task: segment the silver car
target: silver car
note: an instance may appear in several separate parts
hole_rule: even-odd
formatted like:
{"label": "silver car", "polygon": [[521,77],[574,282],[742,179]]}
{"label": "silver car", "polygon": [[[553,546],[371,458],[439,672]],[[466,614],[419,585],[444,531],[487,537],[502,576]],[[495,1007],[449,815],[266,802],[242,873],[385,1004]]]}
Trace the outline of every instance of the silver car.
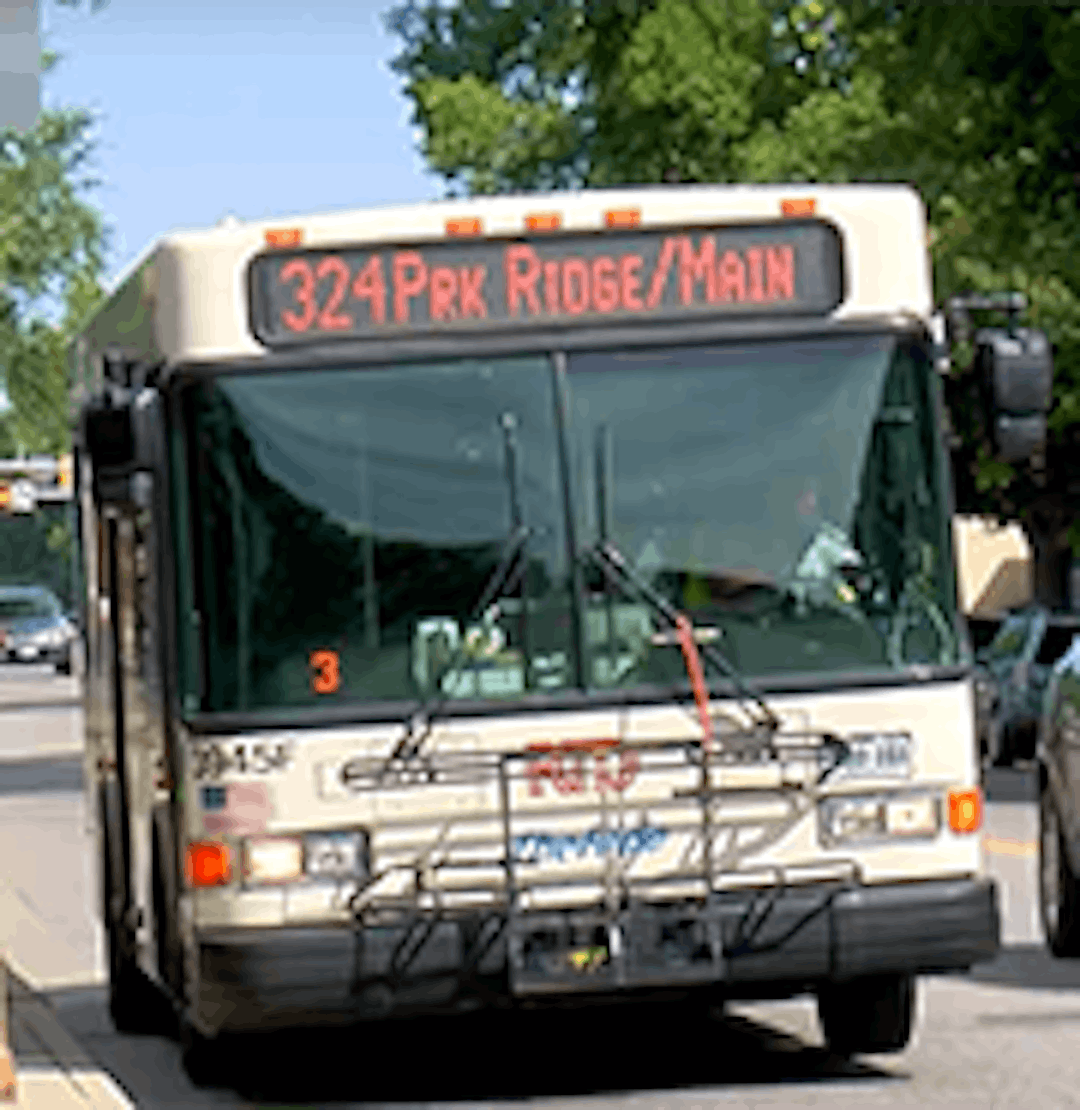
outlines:
{"label": "silver car", "polygon": [[77,634],[74,623],[68,618],[55,594],[45,586],[0,586],[0,658],[13,662],[53,664],[60,674],[71,674],[72,646]]}

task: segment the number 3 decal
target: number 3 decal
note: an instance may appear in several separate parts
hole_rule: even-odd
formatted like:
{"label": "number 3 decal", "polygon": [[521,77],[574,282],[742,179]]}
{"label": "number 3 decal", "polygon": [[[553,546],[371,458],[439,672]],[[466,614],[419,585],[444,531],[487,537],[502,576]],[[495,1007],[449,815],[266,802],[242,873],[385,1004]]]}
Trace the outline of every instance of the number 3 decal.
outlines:
{"label": "number 3 decal", "polygon": [[337,652],[328,650],[318,650],[311,653],[309,660],[309,665],[315,672],[312,679],[312,687],[315,693],[320,694],[334,693],[340,688],[339,656]]}

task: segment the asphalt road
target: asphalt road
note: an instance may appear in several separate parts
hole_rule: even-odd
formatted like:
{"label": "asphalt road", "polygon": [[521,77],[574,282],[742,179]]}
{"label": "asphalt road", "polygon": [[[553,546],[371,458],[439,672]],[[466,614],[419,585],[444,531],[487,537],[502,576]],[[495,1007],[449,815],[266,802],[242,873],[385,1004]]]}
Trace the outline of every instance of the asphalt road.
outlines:
{"label": "asphalt road", "polygon": [[[918,1033],[904,1054],[844,1062],[823,1052],[811,1001],[733,1006],[727,1015],[706,1021],[666,1009],[467,1018],[372,1030],[253,1038],[232,1044],[233,1073],[229,1089],[196,1091],[181,1070],[177,1046],[165,1037],[120,1037],[111,1030],[105,1010],[100,930],[94,920],[94,869],[86,847],[79,787],[79,711],[71,706],[73,680],[0,668],[0,928],[14,956],[25,1013],[39,1012],[39,1028],[53,1021],[83,1053],[113,1076],[139,1107],[360,1106],[493,1106],[523,1101],[538,1107],[703,1109],[714,1106],[775,1107],[1060,1107],[1080,1105],[1080,961],[1055,961],[1046,954],[1035,916],[1035,786],[1030,772],[997,772],[989,782],[986,845],[1001,891],[1006,949],[997,961],[966,975],[922,981]],[[27,685],[50,707],[29,708]],[[37,1049],[17,1038],[16,1049],[28,1061]],[[2,708],[17,684],[21,709]]]}

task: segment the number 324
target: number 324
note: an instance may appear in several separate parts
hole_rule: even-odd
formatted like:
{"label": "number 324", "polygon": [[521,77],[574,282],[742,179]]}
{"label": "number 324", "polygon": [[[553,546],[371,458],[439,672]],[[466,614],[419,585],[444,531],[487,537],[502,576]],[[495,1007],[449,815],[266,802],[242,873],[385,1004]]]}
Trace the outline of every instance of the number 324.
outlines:
{"label": "number 324", "polygon": [[316,650],[309,655],[309,666],[312,672],[312,689],[317,694],[327,694],[336,692],[340,687],[340,665],[338,652],[329,650]]}

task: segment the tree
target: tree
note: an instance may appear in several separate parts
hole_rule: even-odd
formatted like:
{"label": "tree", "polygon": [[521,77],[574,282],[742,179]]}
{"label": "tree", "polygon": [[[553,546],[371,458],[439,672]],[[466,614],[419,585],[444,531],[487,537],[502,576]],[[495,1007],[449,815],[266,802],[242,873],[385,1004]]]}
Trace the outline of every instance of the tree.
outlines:
{"label": "tree", "polygon": [[[65,348],[72,327],[99,296],[104,238],[101,217],[83,198],[93,182],[83,174],[91,148],[89,114],[81,109],[41,112],[33,128],[25,132],[11,127],[0,131],[0,371],[4,375],[11,409],[0,417],[0,455],[8,457],[17,450],[55,454],[67,450],[69,440]],[[56,0],[58,5],[76,9],[86,6],[92,14],[105,8],[109,0]],[[41,57],[41,72],[46,73],[60,61],[56,52],[45,50]]]}
{"label": "tree", "polygon": [[756,3],[751,0],[517,0],[501,6],[487,0],[462,0],[451,8],[411,3],[390,13],[390,25],[405,41],[394,68],[405,77],[427,159],[452,191],[486,192],[513,189],[671,181],[905,181],[917,186],[928,207],[936,292],[940,301],[959,291],[1022,290],[1031,302],[1030,321],[1048,331],[1056,347],[1055,403],[1044,470],[994,460],[987,429],[979,419],[970,349],[959,349],[945,392],[959,442],[954,453],[958,510],[1021,519],[1036,546],[1036,596],[1049,605],[1064,602],[1068,567],[1080,545],[1074,502],[1080,486],[1080,273],[1076,247],[1080,146],[1075,130],[1075,91],[1080,73],[1080,10],[1072,7],[931,5],[865,0]]}

